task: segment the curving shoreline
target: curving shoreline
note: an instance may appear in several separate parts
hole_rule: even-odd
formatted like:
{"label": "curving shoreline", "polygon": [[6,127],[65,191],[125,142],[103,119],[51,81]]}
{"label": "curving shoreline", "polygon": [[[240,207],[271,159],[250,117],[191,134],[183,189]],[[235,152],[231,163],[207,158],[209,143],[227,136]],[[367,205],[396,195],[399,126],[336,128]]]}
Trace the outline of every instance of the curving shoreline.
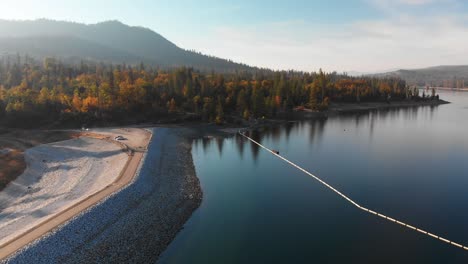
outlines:
{"label": "curving shoreline", "polygon": [[196,176],[191,154],[191,141],[185,136],[187,132],[184,128],[175,129],[161,128],[156,128],[146,154],[139,166],[138,172],[132,183],[117,193],[115,193],[52,232],[2,262],[9,263],[65,263],[98,262],[108,263],[123,262],[154,262],[175,236],[201,202],[202,194],[199,182]]}
{"label": "curving shoreline", "polygon": [[[177,127],[175,128],[154,128],[153,135],[148,147],[149,151],[145,153],[136,175],[128,186],[106,198],[39,240],[33,243],[2,262],[9,263],[70,263],[93,262],[107,263],[124,262],[140,263],[155,262],[201,203],[202,193],[199,181],[196,175],[191,153],[191,139],[193,132],[186,128]],[[389,107],[384,105],[361,104],[357,106],[347,105],[334,113],[338,114],[373,110]],[[392,104],[390,108],[414,106],[409,104],[402,105]]]}

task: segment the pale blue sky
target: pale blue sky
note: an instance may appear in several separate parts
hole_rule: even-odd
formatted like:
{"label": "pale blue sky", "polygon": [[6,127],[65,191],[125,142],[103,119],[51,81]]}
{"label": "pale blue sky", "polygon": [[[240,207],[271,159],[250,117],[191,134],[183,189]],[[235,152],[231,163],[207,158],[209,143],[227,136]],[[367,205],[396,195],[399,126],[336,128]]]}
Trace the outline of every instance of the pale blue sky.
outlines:
{"label": "pale blue sky", "polygon": [[249,0],[229,1],[201,0],[197,1],[103,0],[86,0],[74,1],[52,0],[17,0],[0,2],[0,19],[28,19],[45,18],[90,23],[116,19],[130,25],[147,27],[161,34],[179,46],[253,65],[279,69],[315,70],[321,67],[327,70],[371,72],[397,68],[410,68],[444,64],[468,64],[468,53],[465,48],[468,41],[468,5],[462,0],[342,0],[259,1]]}

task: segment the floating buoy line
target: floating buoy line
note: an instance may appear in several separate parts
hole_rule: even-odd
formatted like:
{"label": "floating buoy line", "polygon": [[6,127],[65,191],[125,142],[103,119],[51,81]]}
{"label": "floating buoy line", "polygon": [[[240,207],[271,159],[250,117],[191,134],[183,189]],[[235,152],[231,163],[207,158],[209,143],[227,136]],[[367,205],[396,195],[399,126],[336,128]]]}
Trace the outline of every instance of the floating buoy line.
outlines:
{"label": "floating buoy line", "polygon": [[356,207],[370,214],[378,216],[391,222],[393,222],[410,229],[439,240],[446,243],[459,248],[466,250],[468,250],[468,247],[463,245],[444,238],[442,237],[413,226],[380,213],[374,211],[360,205],[347,196],[342,193],[318,177],[292,162],[280,155],[279,156],[279,151],[270,149],[264,146],[258,142],[239,131],[238,133],[255,144],[266,150],[275,156],[281,159],[302,172],[313,178],[337,194]]}

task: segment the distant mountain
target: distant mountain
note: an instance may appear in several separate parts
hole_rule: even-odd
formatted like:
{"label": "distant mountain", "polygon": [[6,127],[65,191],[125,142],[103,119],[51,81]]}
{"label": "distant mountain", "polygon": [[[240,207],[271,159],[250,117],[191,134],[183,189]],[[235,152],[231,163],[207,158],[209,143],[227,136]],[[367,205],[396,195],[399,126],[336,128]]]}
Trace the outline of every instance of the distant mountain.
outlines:
{"label": "distant mountain", "polygon": [[396,68],[394,69],[390,69],[382,71],[365,72],[355,71],[349,71],[345,72],[347,75],[355,77],[367,76],[376,75],[383,73],[393,72],[394,71],[399,70]]}
{"label": "distant mountain", "polygon": [[110,21],[88,25],[78,23],[42,19],[30,21],[20,21],[0,20],[0,54],[13,54],[17,53],[26,54],[40,58],[53,56],[65,59],[81,58],[104,62],[137,64],[141,62],[166,67],[191,66],[199,69],[206,70],[228,71],[253,68],[246,65],[185,50],[180,48],[157,33],[147,28],[128,26],[118,21]]}
{"label": "distant mountain", "polygon": [[412,85],[416,85],[425,86],[425,85],[442,87],[459,88],[468,87],[468,65],[460,65],[458,66],[438,66],[420,69],[407,70],[403,70],[403,69],[392,72],[377,74],[376,75],[381,77],[386,76],[394,76],[399,77],[407,81],[408,84]]}

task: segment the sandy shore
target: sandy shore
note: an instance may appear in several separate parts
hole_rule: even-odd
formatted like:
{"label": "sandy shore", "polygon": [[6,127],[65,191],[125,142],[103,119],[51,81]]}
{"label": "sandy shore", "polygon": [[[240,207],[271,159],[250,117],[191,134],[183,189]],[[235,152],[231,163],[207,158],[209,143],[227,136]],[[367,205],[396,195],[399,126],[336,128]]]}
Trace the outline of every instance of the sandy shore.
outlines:
{"label": "sandy shore", "polygon": [[10,263],[154,263],[162,252],[172,240],[201,202],[202,194],[198,179],[196,175],[191,155],[191,140],[186,137],[188,130],[183,128],[172,129],[158,128],[153,131],[153,137],[134,181],[120,191],[108,197],[34,243],[4,261]]}
{"label": "sandy shore", "polygon": [[26,167],[26,163],[24,155],[24,152],[28,149],[38,145],[61,141],[78,137],[80,133],[69,131],[33,130],[24,130],[0,128],[0,191],[4,189],[11,181],[13,181],[25,171]]}
{"label": "sandy shore", "polygon": [[26,171],[0,193],[0,245],[8,241],[28,229],[52,217],[78,201],[102,189],[117,178],[122,170],[128,157],[119,146],[102,140],[82,137],[84,138],[75,139],[46,145],[42,145],[26,150],[25,156],[28,166]]}
{"label": "sandy shore", "polygon": [[[0,194],[0,257],[4,257],[17,249],[43,235],[87,208],[126,185],[134,178],[135,172],[144,153],[138,152],[130,157],[128,149],[135,149],[144,150],[148,141],[149,133],[140,129],[110,130],[105,130],[106,135],[91,134],[96,138],[85,137],[37,146],[26,151],[25,155],[28,166],[25,172],[7,186]],[[126,135],[126,140],[119,142],[112,140],[115,135]]]}

